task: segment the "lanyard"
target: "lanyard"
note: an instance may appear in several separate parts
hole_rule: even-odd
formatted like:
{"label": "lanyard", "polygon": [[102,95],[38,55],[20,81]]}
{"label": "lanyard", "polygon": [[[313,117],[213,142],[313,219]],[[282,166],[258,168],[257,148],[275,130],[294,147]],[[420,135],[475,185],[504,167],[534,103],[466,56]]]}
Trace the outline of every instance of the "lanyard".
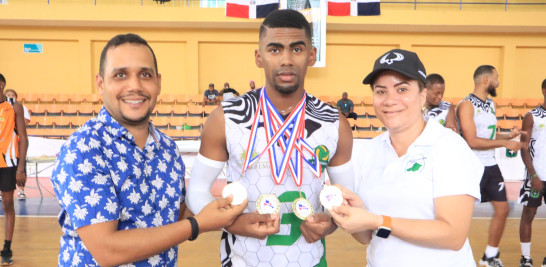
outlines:
{"label": "lanyard", "polygon": [[[287,169],[289,169],[297,186],[301,186],[302,182],[302,166],[304,161],[310,167],[313,173],[317,178],[321,176],[322,171],[317,155],[309,145],[304,141],[305,119],[305,111],[306,99],[305,94],[285,121],[283,119],[268,98],[264,87],[261,92],[252,127],[242,171],[242,174],[266,152],[268,152],[272,175],[276,185],[281,184]],[[266,134],[266,138],[267,144],[265,148],[259,155],[252,157],[256,142],[256,137],[260,118],[262,118]],[[280,162],[277,160],[279,156],[272,145],[278,144],[282,152],[282,156]],[[314,157],[314,165],[302,156],[306,152],[310,154]],[[295,158],[291,159],[293,153],[295,154]]]}

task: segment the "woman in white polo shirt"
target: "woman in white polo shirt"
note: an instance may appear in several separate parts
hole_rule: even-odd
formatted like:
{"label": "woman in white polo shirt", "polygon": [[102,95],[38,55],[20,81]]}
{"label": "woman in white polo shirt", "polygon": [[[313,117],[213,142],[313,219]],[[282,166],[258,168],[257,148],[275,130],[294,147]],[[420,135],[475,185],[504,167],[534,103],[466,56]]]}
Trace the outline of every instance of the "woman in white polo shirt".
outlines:
{"label": "woman in white polo shirt", "polygon": [[483,171],[483,166],[460,136],[436,123],[426,123],[421,113],[422,108],[426,101],[426,90],[424,84],[426,77],[425,68],[415,53],[405,50],[395,49],[384,54],[376,60],[373,71],[362,82],[371,85],[373,92],[373,104],[377,115],[388,131],[372,140],[362,155],[354,155],[359,169],[355,181],[356,194],[342,187],[347,204],[331,210],[332,217],[342,229],[350,233],[361,243],[370,243],[367,252],[368,266],[475,266],[468,238],[474,203],[480,200],[479,184]]}

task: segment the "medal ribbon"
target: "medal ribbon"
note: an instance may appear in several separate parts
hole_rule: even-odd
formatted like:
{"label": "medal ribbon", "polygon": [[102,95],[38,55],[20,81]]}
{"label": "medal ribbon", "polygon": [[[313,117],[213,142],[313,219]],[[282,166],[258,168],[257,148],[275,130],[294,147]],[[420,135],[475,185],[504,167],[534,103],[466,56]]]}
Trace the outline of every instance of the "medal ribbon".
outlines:
{"label": "medal ribbon", "polygon": [[[297,186],[301,186],[302,182],[302,162],[305,161],[311,168],[313,173],[317,178],[321,176],[322,171],[318,157],[310,145],[307,144],[304,139],[305,121],[305,109],[306,99],[305,94],[286,120],[283,119],[268,98],[264,88],[261,92],[260,98],[251,130],[251,136],[250,136],[242,172],[243,173],[263,155],[266,151],[268,152],[272,175],[276,184],[280,184],[282,181],[287,169],[289,169]],[[256,141],[257,130],[260,118],[260,113],[263,120],[266,136],[267,145],[263,151],[255,157],[252,157]],[[279,164],[275,150],[272,146],[276,143],[279,144],[283,155]],[[310,154],[314,157],[314,165],[302,156],[306,152]],[[290,159],[293,151],[295,154],[295,160]]]}

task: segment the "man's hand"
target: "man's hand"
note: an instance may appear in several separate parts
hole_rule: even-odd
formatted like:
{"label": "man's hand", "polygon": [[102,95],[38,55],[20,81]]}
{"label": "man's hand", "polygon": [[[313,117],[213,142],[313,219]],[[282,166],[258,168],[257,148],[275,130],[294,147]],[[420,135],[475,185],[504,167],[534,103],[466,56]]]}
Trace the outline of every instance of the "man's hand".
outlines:
{"label": "man's hand", "polygon": [[525,135],[528,133],[526,132],[521,130],[520,128],[516,127],[514,128],[513,128],[509,134],[509,138],[512,139],[517,137],[521,135]]}
{"label": "man's hand", "polygon": [[244,213],[237,217],[231,226],[226,228],[227,231],[233,234],[261,239],[265,239],[267,236],[278,233],[280,229],[280,214],[260,214],[256,212],[251,213]]}
{"label": "man's hand", "polygon": [[304,221],[300,224],[300,229],[305,239],[308,243],[313,243],[319,240],[335,231],[337,227],[333,222],[331,217],[326,213],[320,213],[318,214],[314,214],[310,216]]}
{"label": "man's hand", "polygon": [[24,171],[22,172],[16,171],[16,182],[17,186],[22,187],[24,187],[25,184],[27,179],[26,173]]}
{"label": "man's hand", "polygon": [[196,219],[202,232],[217,230],[223,227],[231,225],[237,217],[237,216],[243,212],[248,203],[247,199],[240,205],[232,205],[230,204],[234,196],[229,196],[229,197],[216,200],[210,203],[202,209],[200,213],[195,216],[195,220]]}
{"label": "man's hand", "polygon": [[505,147],[511,151],[519,151],[522,147],[522,143],[518,141],[508,140]]}
{"label": "man's hand", "polygon": [[540,178],[539,176],[535,176],[535,177],[531,179],[531,188],[536,191],[539,192],[541,192],[543,189],[543,183]]}

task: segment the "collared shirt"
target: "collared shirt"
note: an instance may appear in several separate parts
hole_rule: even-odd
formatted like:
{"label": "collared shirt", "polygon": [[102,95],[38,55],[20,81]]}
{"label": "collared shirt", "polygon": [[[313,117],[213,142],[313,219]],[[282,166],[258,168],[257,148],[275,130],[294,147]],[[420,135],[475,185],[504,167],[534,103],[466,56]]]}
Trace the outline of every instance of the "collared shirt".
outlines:
{"label": "collared shirt", "polygon": [[[456,195],[469,195],[480,201],[480,189],[479,185],[483,171],[483,166],[472,152],[465,141],[457,134],[437,123],[428,123],[421,134],[409,147],[406,154],[399,157],[392,146],[388,132],[372,140],[365,148],[355,149],[355,151],[369,151],[361,155],[356,155],[357,164],[360,169],[357,173],[356,185],[355,189],[369,211],[373,213],[401,218],[431,220],[435,219],[434,198]],[[387,238],[381,238],[373,235],[368,250],[367,257],[369,266],[432,266],[442,261],[442,266],[471,266],[475,265],[468,239],[462,248],[457,251],[446,249],[431,248],[410,243],[392,235]]]}
{"label": "collared shirt", "polygon": [[[75,230],[86,225],[118,220],[118,230],[157,227],[177,222],[181,203],[184,203],[185,190],[184,177],[185,167],[175,142],[164,134],[156,130],[150,122],[148,139],[143,150],[137,146],[133,136],[108,113],[104,106],[97,117],[90,120],[66,141],[58,155],[52,175],[52,182],[62,210],[59,216],[59,222],[63,232],[58,262],[59,266],[98,266]],[[175,266],[177,259],[177,245],[159,254],[127,266]]]}

